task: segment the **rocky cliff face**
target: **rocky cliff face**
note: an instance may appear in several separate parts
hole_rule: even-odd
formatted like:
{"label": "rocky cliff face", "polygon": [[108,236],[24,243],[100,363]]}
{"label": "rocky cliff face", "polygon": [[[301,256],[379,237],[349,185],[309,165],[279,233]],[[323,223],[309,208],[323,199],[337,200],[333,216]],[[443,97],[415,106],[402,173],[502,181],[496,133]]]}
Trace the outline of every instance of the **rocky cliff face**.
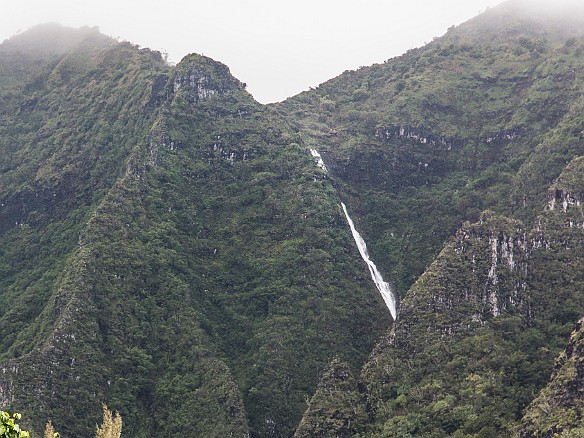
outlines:
{"label": "rocky cliff face", "polygon": [[[580,320],[570,338],[567,346],[555,361],[550,380],[527,409],[522,421],[520,437],[528,437],[577,436],[582,434],[584,429],[584,416],[582,410],[582,390],[583,386],[582,373],[582,320]],[[579,310],[582,302],[581,294],[582,280],[580,273],[573,268],[583,261],[582,246],[584,239],[581,222],[583,215],[581,203],[584,185],[583,170],[584,160],[580,157],[571,161],[548,193],[548,212],[543,216],[546,220],[539,223],[550,233],[550,239],[545,244],[551,248],[555,247],[560,254],[561,262],[568,266],[556,265],[557,275],[561,280],[550,293],[567,289],[574,291],[575,295],[568,297],[564,295],[559,298],[568,300],[565,305],[576,314]]]}
{"label": "rocky cliff face", "polygon": [[[361,375],[364,391],[373,425],[369,430],[374,435],[382,433],[386,436],[415,436],[429,434],[486,434],[492,436],[504,436],[512,432],[507,427],[521,410],[520,399],[527,398],[539,370],[530,369],[530,362],[538,353],[538,344],[523,345],[518,352],[516,344],[529,341],[520,339],[531,324],[531,303],[528,284],[530,251],[525,227],[519,222],[485,212],[478,223],[464,226],[446,246],[433,263],[408,292],[401,305],[400,319],[373,352]],[[524,395],[505,398],[520,388]]]}

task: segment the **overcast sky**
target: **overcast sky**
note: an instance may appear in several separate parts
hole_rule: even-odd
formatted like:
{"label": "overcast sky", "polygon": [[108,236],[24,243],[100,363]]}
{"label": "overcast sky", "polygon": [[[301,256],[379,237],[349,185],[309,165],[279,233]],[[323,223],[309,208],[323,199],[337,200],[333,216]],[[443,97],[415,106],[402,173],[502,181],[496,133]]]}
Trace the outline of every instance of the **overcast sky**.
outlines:
{"label": "overcast sky", "polygon": [[389,59],[445,33],[448,27],[459,24],[498,4],[500,0],[226,0],[0,0],[0,41],[40,23],[56,22],[69,26],[98,26],[102,33],[146,47],[167,52],[171,61],[177,62],[190,52],[202,53],[228,65],[235,76],[248,85],[248,90],[262,103],[279,101],[323,82],[347,70]]}

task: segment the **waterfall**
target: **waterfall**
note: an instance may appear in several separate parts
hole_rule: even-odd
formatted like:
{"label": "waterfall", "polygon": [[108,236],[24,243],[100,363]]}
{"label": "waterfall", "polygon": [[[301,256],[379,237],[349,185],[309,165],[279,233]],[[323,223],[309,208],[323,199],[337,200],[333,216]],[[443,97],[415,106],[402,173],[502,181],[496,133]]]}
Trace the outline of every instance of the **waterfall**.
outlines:
{"label": "waterfall", "polygon": [[320,154],[317,150],[313,149],[309,149],[311,154],[315,159],[317,166],[324,170],[327,174],[328,172],[328,170],[325,165]]}
{"label": "waterfall", "polygon": [[344,203],[340,203],[350,227],[352,234],[362,258],[366,263],[369,269],[372,279],[380,293],[394,320],[397,318],[396,310],[396,297],[394,293],[391,289],[388,283],[384,281],[374,262],[370,260],[365,242],[359,233],[356,229]]}
{"label": "waterfall", "polygon": [[[365,261],[368,267],[373,281],[380,293],[394,320],[397,318],[397,299],[395,294],[391,289],[388,283],[384,281],[374,262],[370,260],[365,242],[359,233],[356,229],[344,203],[341,203],[341,205],[362,259]],[[314,149],[310,149],[310,152],[319,168],[328,174],[328,170],[325,165],[319,152]]]}

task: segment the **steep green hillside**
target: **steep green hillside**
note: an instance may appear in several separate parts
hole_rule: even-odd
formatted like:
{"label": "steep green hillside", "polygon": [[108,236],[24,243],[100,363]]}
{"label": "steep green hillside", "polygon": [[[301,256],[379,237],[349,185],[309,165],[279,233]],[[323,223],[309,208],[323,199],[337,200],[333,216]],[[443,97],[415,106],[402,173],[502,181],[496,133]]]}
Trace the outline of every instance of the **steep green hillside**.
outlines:
{"label": "steep green hillside", "polygon": [[[583,302],[582,291],[584,286],[580,267],[584,259],[582,247],[583,242],[584,214],[582,203],[584,196],[584,157],[578,157],[571,162],[548,192],[548,202],[550,211],[537,226],[543,230],[555,229],[546,243],[554,252],[545,260],[550,279],[547,285],[549,292],[553,293],[554,297],[550,307],[555,309],[557,319],[572,320],[577,315],[582,315],[579,305]],[[582,434],[584,429],[584,418],[582,407],[582,320],[580,320],[564,351],[555,361],[550,381],[528,408],[522,422],[521,437],[530,437],[577,436]],[[553,247],[550,241],[561,241],[561,245]]]}
{"label": "steep green hillside", "polygon": [[[581,6],[565,15],[526,9],[512,0],[456,28],[426,46],[381,64],[346,73],[314,89],[272,107],[275,112],[290,115],[296,128],[308,135],[310,144],[323,155],[335,186],[359,213],[357,221],[380,268],[396,282],[403,296],[397,323],[379,343],[361,372],[360,395],[370,418],[352,426],[364,436],[404,437],[429,436],[507,437],[518,435],[524,410],[550,378],[554,358],[563,350],[577,320],[584,314],[582,263],[581,157],[584,153],[583,80],[584,65],[583,12]],[[562,431],[561,420],[574,429],[584,422],[578,409],[579,380],[571,380],[572,389],[561,387],[568,380],[555,378],[556,387],[539,397],[549,397],[529,411],[526,430],[537,432]],[[305,436],[336,436],[331,404],[320,397],[312,401],[301,430]],[[570,393],[566,400],[554,400],[551,391]],[[540,413],[542,403],[559,409]],[[338,405],[336,412],[345,412],[351,404]]]}
{"label": "steep green hillside", "polygon": [[[93,29],[72,30],[53,25],[41,26],[0,44],[0,408],[21,411],[38,436],[50,418],[63,438],[91,436],[104,402],[123,415],[125,436],[286,437],[330,436],[393,437],[505,437],[577,432],[583,427],[577,333],[568,338],[584,312],[584,178],[584,7],[552,13],[511,0],[454,29],[426,46],[380,64],[350,72],[277,105],[259,106],[225,65],[199,55],[188,55],[176,66],[167,65],[159,53],[107,38]],[[394,324],[362,261],[340,206],[345,202],[378,267],[403,298]],[[316,164],[310,149],[321,152],[328,171]]]}
{"label": "steep green hillside", "polygon": [[542,390],[538,396],[530,405],[522,423],[521,437],[574,437],[581,436],[584,432],[584,425],[582,411],[583,400],[581,394],[583,372],[582,367],[582,320],[580,320],[566,348],[556,361],[550,383]]}
{"label": "steep green hillside", "polygon": [[37,432],[49,417],[63,436],[88,436],[96,423],[102,401],[122,413],[126,435],[148,437],[187,433],[191,436],[263,436],[290,436],[318,382],[318,373],[337,353],[357,371],[390,319],[358,255],[333,188],[301,142],[280,118],[266,114],[223,65],[197,55],[189,56],[173,69],[164,64],[159,53],[91,36],[46,65],[3,107],[0,143],[2,148],[1,277],[0,289],[2,378],[0,382],[0,403],[22,411]]}
{"label": "steep green hillside", "polygon": [[[150,97],[149,85],[157,70],[165,68],[159,56],[153,53],[143,56],[130,47],[109,48],[111,41],[90,38],[49,65],[31,82],[27,83],[26,91],[11,98],[1,111],[0,144],[2,155],[0,166],[0,231],[2,236],[0,293],[0,354],[5,357],[22,355],[50,331],[50,318],[41,315],[62,273],[67,258],[78,245],[80,231],[95,207],[125,170],[124,162],[136,144],[142,140],[152,116],[141,110]],[[133,72],[129,77],[122,78],[119,70]],[[69,79],[70,74],[75,74],[76,82]]]}
{"label": "steep green hillside", "polygon": [[361,431],[361,426],[366,417],[365,407],[361,400],[356,381],[347,365],[335,358],[327,368],[322,377],[315,393],[311,400],[306,412],[294,434],[294,438],[305,438],[327,436],[342,438],[353,436]]}
{"label": "steep green hillside", "polygon": [[[373,421],[372,435],[382,433],[386,436],[415,436],[429,434],[437,436],[512,436],[527,404],[547,380],[554,358],[562,348],[576,316],[584,312],[584,302],[581,294],[582,278],[572,267],[581,263],[581,249],[566,248],[568,243],[554,232],[535,230],[528,234],[519,223],[493,217],[473,227],[463,228],[409,292],[402,306],[402,321],[392,334],[378,346],[363,373],[369,407]],[[580,240],[582,233],[580,229],[573,238]]]}
{"label": "steep green hillside", "polygon": [[[536,219],[534,228],[529,230],[520,222],[485,212],[477,224],[466,223],[447,244],[431,265],[412,287],[401,304],[399,320],[375,348],[361,374],[361,399],[370,417],[353,426],[364,431],[361,436],[406,437],[426,436],[447,437],[502,437],[517,436],[520,422],[527,406],[545,384],[554,365],[554,359],[564,347],[577,318],[584,313],[584,279],[582,275],[584,230],[582,158],[577,158],[569,165],[549,191],[547,210]],[[581,389],[579,334],[575,334],[567,350],[556,363],[552,381],[532,404],[523,420],[523,436],[554,436],[553,432],[568,432],[584,425],[581,409]],[[322,400],[318,406],[309,406],[312,411],[323,412],[321,420],[312,424],[326,424],[330,417]],[[348,409],[352,404],[344,403],[338,409]]]}
{"label": "steep green hillside", "polygon": [[582,101],[584,62],[584,40],[580,37],[584,14],[580,9],[566,22],[563,16],[541,15],[518,6],[512,0],[456,28],[425,46],[383,63],[351,71],[273,107],[274,111],[287,115],[319,151],[360,216],[358,222],[375,258],[387,275],[395,281],[403,295],[437,254],[446,239],[451,236],[464,220],[476,221],[483,210],[489,209],[530,222],[542,208],[546,190],[570,159],[582,154]]}

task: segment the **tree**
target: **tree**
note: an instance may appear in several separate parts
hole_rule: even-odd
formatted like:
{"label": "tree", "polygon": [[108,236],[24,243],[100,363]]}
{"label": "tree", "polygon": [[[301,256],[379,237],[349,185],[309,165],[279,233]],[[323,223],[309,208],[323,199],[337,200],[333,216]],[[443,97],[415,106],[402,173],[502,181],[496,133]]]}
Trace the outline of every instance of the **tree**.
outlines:
{"label": "tree", "polygon": [[55,431],[51,421],[48,421],[46,425],[44,434],[44,438],[59,438],[59,433]]}
{"label": "tree", "polygon": [[97,426],[96,433],[96,438],[120,438],[122,429],[122,419],[118,411],[113,415],[105,403],[103,405],[103,422],[101,426]]}
{"label": "tree", "polygon": [[11,416],[8,412],[0,411],[0,438],[30,438],[29,432],[21,430],[20,426],[14,421],[21,419],[21,414],[15,413]]}

